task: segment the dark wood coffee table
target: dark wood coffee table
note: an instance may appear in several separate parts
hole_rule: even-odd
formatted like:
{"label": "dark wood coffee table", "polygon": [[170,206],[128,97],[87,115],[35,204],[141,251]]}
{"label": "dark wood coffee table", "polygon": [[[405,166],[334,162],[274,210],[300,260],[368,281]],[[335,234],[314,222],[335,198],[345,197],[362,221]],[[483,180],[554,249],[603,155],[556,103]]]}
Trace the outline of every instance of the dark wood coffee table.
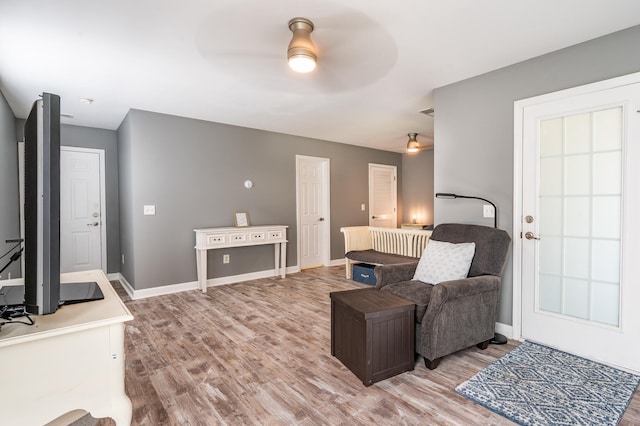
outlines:
{"label": "dark wood coffee table", "polygon": [[415,307],[413,303],[387,292],[369,288],[330,293],[331,303],[331,354],[337,358],[359,378],[367,386],[406,371],[413,370],[415,365],[414,344],[415,319],[414,315]]}

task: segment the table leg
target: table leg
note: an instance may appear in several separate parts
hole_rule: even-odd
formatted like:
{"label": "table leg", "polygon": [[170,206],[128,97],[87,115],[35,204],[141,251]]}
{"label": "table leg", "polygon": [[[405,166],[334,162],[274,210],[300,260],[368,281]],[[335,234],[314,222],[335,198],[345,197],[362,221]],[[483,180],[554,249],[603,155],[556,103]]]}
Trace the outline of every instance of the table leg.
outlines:
{"label": "table leg", "polygon": [[274,259],[275,271],[274,276],[276,276],[277,277],[280,273],[280,243],[275,243],[274,246]]}
{"label": "table leg", "polygon": [[207,289],[207,250],[196,249],[196,255],[197,271],[198,283],[200,288],[203,293],[205,293]]}
{"label": "table leg", "polygon": [[286,276],[286,253],[287,241],[280,243],[280,248],[281,268],[281,278],[285,278]]}

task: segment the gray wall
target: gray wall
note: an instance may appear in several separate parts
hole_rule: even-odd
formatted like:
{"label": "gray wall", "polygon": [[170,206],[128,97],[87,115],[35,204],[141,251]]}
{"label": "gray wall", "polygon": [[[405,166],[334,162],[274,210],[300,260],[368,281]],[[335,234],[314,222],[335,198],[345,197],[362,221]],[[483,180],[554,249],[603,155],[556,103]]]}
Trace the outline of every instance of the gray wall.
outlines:
{"label": "gray wall", "polygon": [[[0,256],[9,250],[16,243],[6,244],[5,239],[14,239],[20,237],[19,216],[18,158],[15,118],[4,96],[0,92]],[[16,261],[2,273],[1,279],[7,279],[10,273],[12,278],[17,278],[21,276],[20,261]],[[0,269],[9,261],[8,256],[0,260]]]}
{"label": "gray wall", "polygon": [[402,165],[402,177],[403,185],[402,190],[403,206],[402,223],[411,223],[414,213],[418,223],[433,224],[434,188],[434,150],[426,150],[413,154],[403,154]]}
{"label": "gray wall", "polygon": [[[435,109],[439,112],[435,121],[435,161],[434,180],[436,192],[451,192],[487,198],[497,204],[499,211],[498,226],[511,233],[513,225],[512,209],[514,196],[513,179],[513,167],[514,101],[640,71],[640,25],[629,29],[551,53],[435,90]],[[482,219],[482,202],[471,200],[453,200],[435,199],[435,223],[458,222],[492,225],[491,219]],[[513,275],[510,256],[504,275],[498,321],[505,324],[512,324],[512,297]]]}
{"label": "gray wall", "polygon": [[[288,265],[297,265],[296,194],[295,155],[304,155],[329,158],[331,171],[331,259],[341,259],[344,254],[343,236],[338,230],[343,226],[368,224],[368,211],[362,212],[359,205],[368,203],[368,163],[396,165],[400,177],[402,172],[402,155],[359,147],[136,110],[131,110],[118,130],[119,149],[121,216],[121,248],[126,260],[120,271],[137,290],[158,286],[195,281],[196,275],[193,228],[233,226],[233,211],[248,211],[252,225],[288,225]],[[273,246],[257,246],[209,251],[209,278],[273,269]],[[156,216],[143,216],[143,207],[147,204],[156,205]],[[242,185],[247,178],[255,182],[253,189],[247,190]],[[225,253],[231,254],[231,264],[223,265],[221,256]],[[402,192],[402,182],[399,178],[398,193]]]}
{"label": "gray wall", "polygon": [[[61,124],[61,145],[66,146],[99,149],[105,150],[105,165],[106,213],[107,263],[106,273],[120,273],[120,232],[118,172],[118,154],[117,133],[113,130],[101,129]],[[16,119],[16,129],[18,140],[24,140],[24,126],[25,120]]]}
{"label": "gray wall", "polygon": [[118,171],[118,157],[117,132],[111,130],[65,125],[61,125],[61,144],[67,146],[100,149],[105,151],[106,226],[107,250],[107,273],[115,273],[120,271],[120,225]]}

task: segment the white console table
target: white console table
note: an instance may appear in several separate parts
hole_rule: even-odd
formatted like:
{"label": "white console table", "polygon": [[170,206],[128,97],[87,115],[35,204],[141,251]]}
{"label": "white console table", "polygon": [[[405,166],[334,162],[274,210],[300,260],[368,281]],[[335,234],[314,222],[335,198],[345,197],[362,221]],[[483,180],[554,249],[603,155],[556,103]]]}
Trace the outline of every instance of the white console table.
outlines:
{"label": "white console table", "polygon": [[98,283],[105,299],[60,307],[54,314],[32,317],[36,325],[5,324],[0,331],[0,359],[2,363],[2,382],[6,387],[0,400],[0,418],[9,423],[19,425],[42,425],[76,409],[87,410],[95,418],[112,417],[118,426],[131,424],[132,404],[125,392],[124,322],[134,319],[101,270],[62,274],[61,282],[81,282],[94,281]]}
{"label": "white console table", "polygon": [[222,228],[217,228],[195,229],[196,241],[196,258],[198,282],[202,292],[206,292],[207,286],[207,251],[210,249],[215,249],[270,244],[274,244],[275,260],[275,276],[280,275],[283,279],[286,274],[286,248],[287,244],[286,233],[288,226],[278,225],[271,226],[254,226],[243,228],[232,227]]}

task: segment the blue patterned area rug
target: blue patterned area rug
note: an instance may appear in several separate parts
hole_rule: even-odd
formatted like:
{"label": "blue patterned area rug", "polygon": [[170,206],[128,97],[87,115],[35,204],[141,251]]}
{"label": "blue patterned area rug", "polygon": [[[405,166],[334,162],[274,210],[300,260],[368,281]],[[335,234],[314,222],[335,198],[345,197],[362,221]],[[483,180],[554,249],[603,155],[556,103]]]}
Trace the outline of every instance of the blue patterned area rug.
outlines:
{"label": "blue patterned area rug", "polygon": [[521,425],[617,425],[625,411],[640,382],[640,377],[614,368],[541,345],[529,342],[524,343],[471,378],[457,387],[456,392],[481,405]]}

